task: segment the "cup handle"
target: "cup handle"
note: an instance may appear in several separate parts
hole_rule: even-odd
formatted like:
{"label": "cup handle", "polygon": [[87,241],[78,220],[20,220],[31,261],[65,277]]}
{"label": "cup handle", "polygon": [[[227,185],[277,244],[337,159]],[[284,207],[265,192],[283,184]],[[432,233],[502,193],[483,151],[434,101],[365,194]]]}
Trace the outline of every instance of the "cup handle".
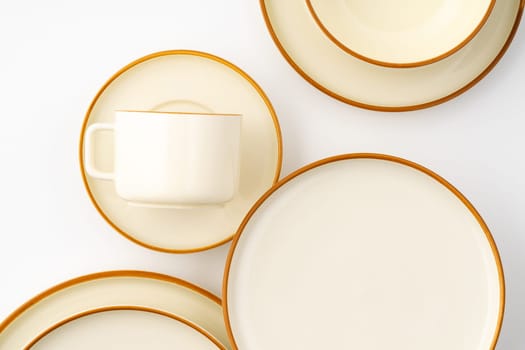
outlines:
{"label": "cup handle", "polygon": [[91,177],[103,180],[114,180],[114,174],[111,172],[106,172],[98,170],[95,165],[94,154],[92,145],[93,135],[98,131],[105,130],[114,131],[114,125],[107,123],[96,123],[89,126],[86,131],[85,136],[85,148],[84,146],[85,153],[84,164],[86,171]]}

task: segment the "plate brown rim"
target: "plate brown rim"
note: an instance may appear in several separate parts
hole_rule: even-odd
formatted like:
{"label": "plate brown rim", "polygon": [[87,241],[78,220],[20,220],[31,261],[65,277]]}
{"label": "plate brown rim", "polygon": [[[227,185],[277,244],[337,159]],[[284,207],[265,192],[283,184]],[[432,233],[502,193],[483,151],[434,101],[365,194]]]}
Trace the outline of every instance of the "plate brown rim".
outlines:
{"label": "plate brown rim", "polygon": [[97,308],[78,313],[58,322],[45,330],[35,337],[28,345],[24,347],[24,350],[29,350],[37,343],[52,332],[61,327],[69,323],[84,317],[104,312],[119,311],[135,311],[151,313],[172,319],[181,323],[193,329],[203,335],[216,345],[219,350],[226,350],[225,346],[223,345],[208,332],[197,325],[175,314],[153,308],[141,306],[129,305],[123,305],[121,306],[113,306]]}
{"label": "plate brown rim", "polygon": [[490,349],[494,350],[496,346],[501,330],[505,309],[505,280],[503,267],[499,252],[494,239],[487,225],[481,216],[469,200],[456,188],[441,176],[429,169],[417,163],[398,157],[390,155],[374,153],[352,153],[348,154],[343,154],[322,159],[307,165],[295,171],[282,179],[265,193],[254,205],[245,217],[233,239],[226,261],[223,278],[222,297],[223,314],[227,332],[233,350],[239,350],[231,326],[228,305],[228,289],[229,275],[234,254],[238,243],[242,235],[244,229],[254,214],[271,195],[283,186],[300,175],[318,167],[335,162],[339,161],[355,159],[371,159],[389,161],[410,167],[423,173],[431,177],[445,187],[451,192],[462,202],[475,218],[482,229],[489,244],[494,257],[498,273],[498,279],[500,290],[499,312],[495,332]]}
{"label": "plate brown rim", "polygon": [[179,278],[159,273],[135,270],[114,270],[94,273],[74,278],[58,284],[38,294],[23,304],[10,314],[0,325],[0,334],[25,312],[32,307],[43,300],[52,295],[73,286],[83,283],[97,280],[115,278],[123,278],[127,277],[134,278],[143,278],[167,282],[187,288],[209,299],[215,303],[221,306],[221,299],[212,293],[198,286]]}
{"label": "plate brown rim", "polygon": [[401,63],[389,62],[375,59],[359,53],[357,51],[353,50],[337,38],[330,31],[324,24],[315,10],[311,0],[305,0],[309,11],[312,17],[319,27],[330,40],[344,51],[360,59],[372,64],[392,68],[411,68],[418,67],[434,63],[443,59],[453,54],[458,51],[470,42],[477,34],[485,24],[490,16],[497,0],[491,0],[484,15],[473,31],[460,42],[450,49],[434,57],[420,61]]}
{"label": "plate brown rim", "polygon": [[[322,92],[344,103],[352,105],[360,108],[384,112],[401,112],[412,111],[432,107],[448,101],[462,94],[470,89],[485,77],[497,64],[505,54],[514,38],[520,23],[525,5],[525,0],[520,0],[520,3],[513,26],[501,50],[491,63],[475,78],[470,82],[461,88],[453,92],[448,95],[432,101],[420,104],[396,107],[382,106],[364,103],[350,99],[331,91],[305,73],[294,61],[288,54],[279,40],[272,26],[265,4],[266,0],[259,0],[262,12],[266,26],[274,42],[281,54],[294,70],[310,84]],[[500,1],[508,1],[506,0],[497,0]]]}

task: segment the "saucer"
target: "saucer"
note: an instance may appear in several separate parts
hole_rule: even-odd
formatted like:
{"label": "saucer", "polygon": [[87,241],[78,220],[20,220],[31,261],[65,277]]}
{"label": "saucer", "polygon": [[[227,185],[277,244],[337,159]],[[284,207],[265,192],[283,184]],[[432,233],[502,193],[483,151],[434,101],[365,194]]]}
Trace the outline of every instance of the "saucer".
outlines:
{"label": "saucer", "polygon": [[[29,344],[34,344],[53,330],[83,315],[112,310],[143,311],[177,320],[198,329],[199,333],[204,334],[207,340],[196,334],[198,338],[216,348],[230,348],[224,324],[220,299],[212,294],[190,283],[173,277],[149,272],[135,271],[109,271],[80,277],[60,284],[44,292],[25,303],[0,324],[0,350],[23,349]],[[122,326],[128,326],[126,319],[121,319]],[[164,321],[171,328],[172,324],[169,319]],[[145,315],[135,314],[139,319]],[[180,329],[180,324],[172,325]],[[186,333],[193,330],[182,329]]]}
{"label": "saucer", "polygon": [[326,37],[311,15],[305,0],[260,0],[262,11],[269,30],[279,50],[296,71],[314,86],[329,95],[342,101],[359,107],[383,111],[405,111],[429,107],[446,101],[468,90],[486,75],[496,64],[506,51],[518,27],[522,14],[525,0],[497,0],[493,9],[486,23],[472,40],[461,49],[443,60],[425,66],[401,69],[384,67],[366,62],[347,53]]}
{"label": "saucer", "polygon": [[502,265],[493,237],[480,215],[466,198],[443,178],[418,164],[392,156],[376,154],[348,154],[325,159],[304,167],[281,180],[256,203],[239,228],[228,255],[223,284],[223,308],[233,349],[267,350],[295,349],[426,350],[481,350],[494,349],[501,328],[504,309],[505,289]]}
{"label": "saucer", "polygon": [[435,62],[452,54],[468,43],[478,32],[488,19],[496,0],[428,0],[424,1],[414,0],[381,1],[373,0],[306,0],[307,4],[312,16],[327,36],[343,50],[365,61],[383,66],[400,68],[420,66]]}
{"label": "saucer", "polygon": [[89,350],[93,349],[132,350],[152,349],[161,350],[183,350],[187,349],[204,350],[227,350],[221,344],[205,331],[188,321],[173,314],[158,310],[137,306],[116,306],[91,310],[73,316],[54,325],[36,337],[25,349],[30,350]]}
{"label": "saucer", "polygon": [[[128,239],[145,247],[159,251],[182,253],[204,250],[220,245],[230,240],[242,219],[256,200],[278,180],[282,161],[282,150],[280,129],[276,114],[268,98],[255,81],[239,68],[221,58],[206,53],[182,50],[155,53],[136,60],[117,72],[101,89],[90,106],[83,123],[80,141],[80,166],[86,189],[95,207],[109,224]],[[221,113],[225,111],[243,115],[241,142],[241,166],[238,192],[233,199],[221,206],[204,206],[192,208],[182,208],[175,206],[140,205],[129,203],[117,196],[113,182],[95,179],[87,174],[84,167],[84,136],[86,128],[93,123],[112,122],[115,110],[181,111],[199,113]],[[111,170],[113,162],[112,141],[110,135],[97,135],[95,153],[99,168]]]}

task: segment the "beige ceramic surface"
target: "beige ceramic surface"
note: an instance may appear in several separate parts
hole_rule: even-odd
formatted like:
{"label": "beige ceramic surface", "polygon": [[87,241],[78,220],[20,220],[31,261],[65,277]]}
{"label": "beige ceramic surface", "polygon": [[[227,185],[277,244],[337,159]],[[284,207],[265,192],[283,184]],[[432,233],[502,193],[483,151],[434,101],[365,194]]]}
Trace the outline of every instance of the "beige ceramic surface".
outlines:
{"label": "beige ceramic surface", "polygon": [[[242,219],[254,202],[278,179],[281,166],[281,139],[279,126],[274,110],[264,93],[254,81],[236,66],[219,58],[205,53],[190,51],[167,51],[150,55],[136,61],[121,70],[102,88],[88,111],[82,131],[80,152],[82,172],[89,194],[100,213],[117,231],[135,242],[152,249],[170,252],[189,252],[210,248],[230,240]],[[113,122],[115,110],[132,110],[177,111],[207,113],[233,113],[242,114],[240,169],[238,191],[232,200],[220,206],[186,209],[154,208],[131,206],[117,195],[113,183],[92,178],[87,175],[83,166],[83,140],[86,127],[97,122]],[[97,147],[94,151],[100,170],[111,170],[113,165],[112,152],[112,136],[100,134],[95,140]]]}
{"label": "beige ceramic surface", "polygon": [[463,46],[477,33],[488,17],[495,0],[400,0],[393,1],[373,0],[306,0],[309,4],[312,13],[324,31],[342,48],[350,53],[376,64],[388,66],[414,66],[426,64],[444,58]]}
{"label": "beige ceramic surface", "polygon": [[447,58],[426,66],[402,69],[390,68],[370,64],[347,53],[330,40],[326,36],[313,19],[304,0],[260,0],[269,29],[281,51],[296,70],[313,85],[328,94],[347,103],[370,109],[393,111],[409,110],[431,106],[445,101],[463,92],[484,76],[503,54],[518,25],[525,1],[515,0],[497,0],[486,24],[474,38],[463,48]]}
{"label": "beige ceramic surface", "polygon": [[270,349],[296,349],[485,350],[494,348],[500,330],[504,303],[504,281],[498,252],[488,229],[479,215],[467,200],[441,177],[416,164],[389,156],[369,154],[356,154],[336,157],[313,164],[284,179],[258,202],[239,230],[234,240],[227,264],[223,294],[226,318],[237,349],[263,350]]}
{"label": "beige ceramic surface", "polygon": [[105,307],[126,306],[140,306],[155,309],[175,315],[196,325],[216,338],[218,342],[229,348],[219,299],[208,292],[181,280],[168,276],[144,272],[132,271],[115,271],[86,276],[67,282],[51,289],[34,298],[17,310],[0,325],[0,350],[21,349],[50,327],[62,321],[80,313]]}
{"label": "beige ceramic surface", "polygon": [[[128,111],[115,111],[115,124],[103,123],[93,123],[86,129],[84,166],[89,177],[113,181],[118,196],[137,205],[162,206],[189,206],[222,204],[232,199],[236,193],[239,175],[241,122],[241,115],[195,114]],[[96,160],[91,153],[94,147],[91,143],[96,132],[111,131],[114,145],[113,156],[114,162],[113,171],[101,172],[95,167]]]}
{"label": "beige ceramic surface", "polygon": [[92,313],[72,320],[52,330],[33,344],[26,350],[91,350],[95,349],[132,350],[150,349],[161,350],[175,349],[186,350],[190,349],[201,350],[214,350],[221,349],[195,327],[168,316],[160,314],[154,311],[136,310],[127,310],[111,310]]}

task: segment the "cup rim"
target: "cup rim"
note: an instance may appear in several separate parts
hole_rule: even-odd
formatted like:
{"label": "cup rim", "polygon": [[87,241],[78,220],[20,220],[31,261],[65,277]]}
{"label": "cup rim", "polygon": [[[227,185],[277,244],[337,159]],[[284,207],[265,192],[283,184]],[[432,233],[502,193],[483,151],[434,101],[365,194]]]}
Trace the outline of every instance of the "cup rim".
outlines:
{"label": "cup rim", "polygon": [[187,115],[202,116],[235,117],[241,117],[243,114],[229,113],[219,113],[201,112],[203,113],[197,112],[192,112],[170,111],[157,111],[141,110],[137,110],[119,109],[114,112],[135,113],[144,113],[144,114],[148,113],[166,115],[182,116]]}

